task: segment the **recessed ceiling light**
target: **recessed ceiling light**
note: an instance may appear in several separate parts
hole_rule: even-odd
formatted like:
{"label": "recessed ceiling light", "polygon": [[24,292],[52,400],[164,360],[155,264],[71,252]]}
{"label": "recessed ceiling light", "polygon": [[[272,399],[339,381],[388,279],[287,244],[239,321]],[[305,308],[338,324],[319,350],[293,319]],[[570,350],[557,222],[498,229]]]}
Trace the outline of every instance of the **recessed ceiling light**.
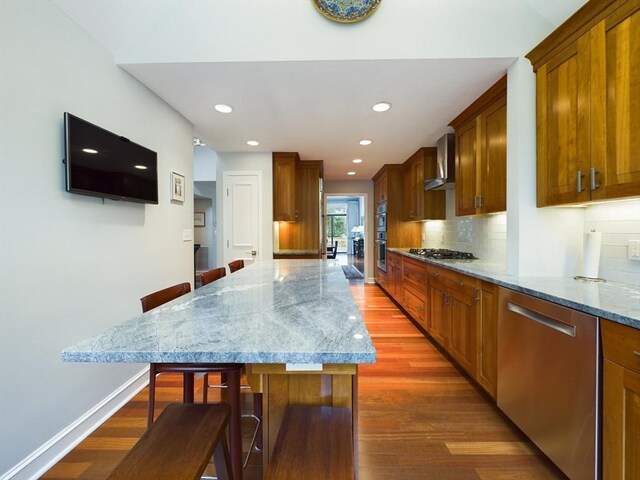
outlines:
{"label": "recessed ceiling light", "polygon": [[392,105],[388,102],[380,102],[378,103],[377,103],[372,107],[374,111],[379,112],[384,112],[390,109]]}
{"label": "recessed ceiling light", "polygon": [[352,163],[357,164],[359,164],[363,162],[363,160],[358,158],[352,160]]}
{"label": "recessed ceiling light", "polygon": [[93,154],[97,154],[98,152],[97,150],[88,148],[86,148],[82,149],[83,152]]}
{"label": "recessed ceiling light", "polygon": [[233,110],[231,106],[223,104],[218,104],[214,106],[214,108],[215,110],[221,113],[231,113]]}
{"label": "recessed ceiling light", "polygon": [[143,165],[135,165],[134,168],[142,170],[144,170],[148,169],[148,167]]}
{"label": "recessed ceiling light", "polygon": [[356,174],[356,172],[354,171],[350,171],[346,173],[348,174],[346,175],[352,176]]}
{"label": "recessed ceiling light", "polygon": [[259,142],[254,140],[250,140],[246,142],[248,144],[246,145],[253,146],[258,146],[259,144]]}
{"label": "recessed ceiling light", "polygon": [[359,142],[360,145],[365,146],[372,144],[372,140],[368,139],[364,139]]}

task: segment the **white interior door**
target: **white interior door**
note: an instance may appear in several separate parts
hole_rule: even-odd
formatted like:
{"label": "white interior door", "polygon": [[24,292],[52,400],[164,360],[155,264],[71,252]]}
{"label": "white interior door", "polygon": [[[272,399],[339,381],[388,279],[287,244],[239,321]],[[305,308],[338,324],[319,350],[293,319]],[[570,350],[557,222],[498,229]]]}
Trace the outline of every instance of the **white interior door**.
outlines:
{"label": "white interior door", "polygon": [[245,263],[257,260],[260,256],[260,229],[262,222],[260,205],[260,172],[229,172],[224,174],[224,240],[225,264],[235,259],[243,259]]}

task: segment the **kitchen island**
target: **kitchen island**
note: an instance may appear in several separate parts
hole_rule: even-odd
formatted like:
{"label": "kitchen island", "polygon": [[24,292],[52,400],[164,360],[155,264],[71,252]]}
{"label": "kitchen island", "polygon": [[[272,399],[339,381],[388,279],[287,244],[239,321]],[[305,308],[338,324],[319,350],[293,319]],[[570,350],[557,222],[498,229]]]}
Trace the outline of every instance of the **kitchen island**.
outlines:
{"label": "kitchen island", "polygon": [[340,266],[336,261],[316,260],[274,260],[256,263],[153,310],[130,319],[96,336],[65,349],[62,354],[63,361],[74,362],[141,363],[247,363],[254,392],[263,392],[264,462],[268,462],[287,404],[299,403],[352,408],[354,430],[357,418],[357,363],[375,363],[376,352]]}

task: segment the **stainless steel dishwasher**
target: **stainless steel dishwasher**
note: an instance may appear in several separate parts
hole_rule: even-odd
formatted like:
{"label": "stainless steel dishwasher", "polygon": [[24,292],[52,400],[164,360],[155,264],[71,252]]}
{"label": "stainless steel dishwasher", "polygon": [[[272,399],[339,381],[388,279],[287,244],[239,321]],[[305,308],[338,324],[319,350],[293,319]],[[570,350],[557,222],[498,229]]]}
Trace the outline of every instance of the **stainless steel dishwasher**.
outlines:
{"label": "stainless steel dishwasher", "polygon": [[497,405],[571,480],[599,479],[600,469],[599,436],[600,375],[598,318],[527,295],[501,288],[498,327],[498,370]]}

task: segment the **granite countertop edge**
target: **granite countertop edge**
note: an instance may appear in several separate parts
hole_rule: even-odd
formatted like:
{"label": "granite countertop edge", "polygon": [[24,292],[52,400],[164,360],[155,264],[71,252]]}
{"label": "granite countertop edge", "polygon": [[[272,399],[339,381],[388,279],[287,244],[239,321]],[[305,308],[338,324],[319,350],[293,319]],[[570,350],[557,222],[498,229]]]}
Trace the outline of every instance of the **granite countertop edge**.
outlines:
{"label": "granite countertop edge", "polygon": [[[606,295],[612,298],[604,306],[595,304],[595,300],[573,298],[569,295],[564,295],[560,292],[554,292],[549,285],[551,283],[557,287],[574,288],[578,286],[575,279],[571,277],[519,277],[505,273],[503,267],[478,260],[441,260],[429,259],[409,253],[408,249],[390,248],[388,250],[419,261],[445,268],[482,280],[589,314],[609,320],[635,328],[640,330],[640,286],[608,282],[604,283],[584,282],[578,287],[586,289],[590,286],[597,295],[602,290],[606,290]],[[615,308],[620,305],[630,305],[632,297],[637,299],[637,308]]]}

